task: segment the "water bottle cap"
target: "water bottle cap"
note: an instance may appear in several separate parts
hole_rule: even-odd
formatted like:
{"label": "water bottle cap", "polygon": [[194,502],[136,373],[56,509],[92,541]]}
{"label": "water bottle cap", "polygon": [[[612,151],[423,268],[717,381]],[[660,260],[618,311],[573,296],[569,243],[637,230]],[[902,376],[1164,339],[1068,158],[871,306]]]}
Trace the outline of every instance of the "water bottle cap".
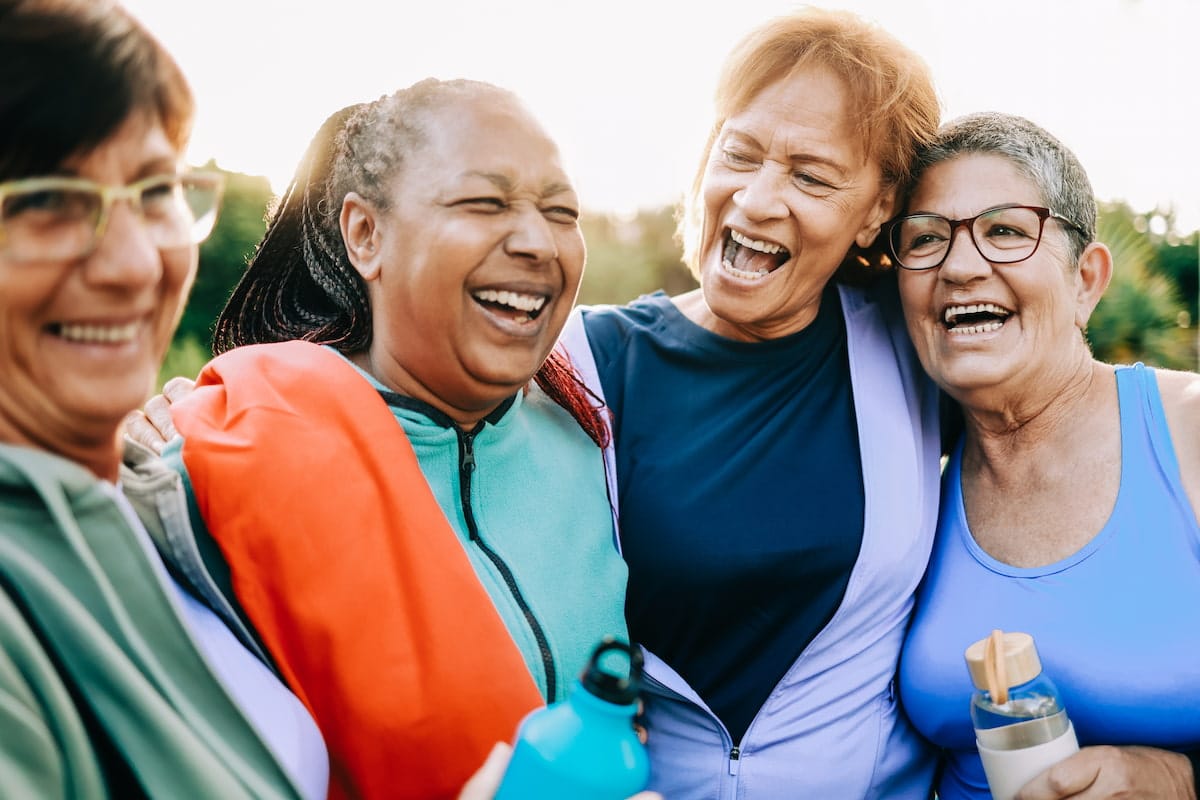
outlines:
{"label": "water bottle cap", "polygon": [[[1006,689],[1028,682],[1039,675],[1043,671],[1033,638],[1028,633],[1008,632],[1002,635],[1002,660],[1006,677],[1004,682]],[[980,640],[969,646],[965,653],[967,664],[974,686],[980,690],[989,690],[985,660],[989,637]]]}
{"label": "water bottle cap", "polygon": [[[582,685],[593,695],[610,703],[618,705],[630,705],[638,699],[642,683],[643,667],[643,656],[638,648],[609,636],[604,638],[594,651],[580,678]],[[629,660],[629,674],[615,674],[604,669],[600,663],[602,655],[613,650],[625,653]]]}

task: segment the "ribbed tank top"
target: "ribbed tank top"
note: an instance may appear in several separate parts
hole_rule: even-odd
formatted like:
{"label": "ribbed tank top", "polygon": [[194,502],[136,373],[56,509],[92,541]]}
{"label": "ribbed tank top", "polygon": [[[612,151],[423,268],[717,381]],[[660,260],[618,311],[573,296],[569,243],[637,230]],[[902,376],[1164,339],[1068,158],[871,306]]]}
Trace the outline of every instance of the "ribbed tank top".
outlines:
{"label": "ribbed tank top", "polygon": [[972,687],[962,654],[967,646],[996,628],[1033,634],[1047,675],[1057,684],[1081,744],[1136,744],[1182,750],[1200,746],[1200,524],[1184,490],[1153,370],[1140,364],[1116,369],[1121,431],[1121,480],[1114,508],[1105,526],[1079,551],[1057,562],[1034,568],[1016,568],[993,559],[977,545],[968,527],[961,493],[961,440],[944,473],[941,513],[933,554],[904,651],[900,672],[902,701],[915,726],[934,743],[948,750],[946,767],[938,790],[940,799],[989,798],[968,712]]}

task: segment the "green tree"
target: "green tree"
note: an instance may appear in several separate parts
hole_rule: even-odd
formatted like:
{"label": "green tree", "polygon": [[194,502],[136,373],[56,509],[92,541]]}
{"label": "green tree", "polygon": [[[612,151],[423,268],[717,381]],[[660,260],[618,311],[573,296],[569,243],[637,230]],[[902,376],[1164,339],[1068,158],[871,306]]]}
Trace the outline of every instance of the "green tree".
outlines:
{"label": "green tree", "polygon": [[643,294],[661,289],[672,295],[695,288],[697,284],[681,260],[681,249],[675,237],[675,215],[672,206],[638,211],[634,216],[607,214],[584,215],[582,226],[588,249],[587,267],[578,301],[586,304],[625,303]]}
{"label": "green tree", "polygon": [[1112,250],[1114,266],[1112,281],[1089,321],[1088,336],[1096,356],[1102,360],[1119,363],[1142,361],[1154,366],[1182,369],[1192,368],[1194,362],[1189,335],[1185,327],[1187,316],[1176,285],[1159,270],[1157,247],[1146,234],[1145,216],[1134,214],[1125,204],[1102,204],[1096,237]]}
{"label": "green tree", "polygon": [[179,326],[160,371],[160,385],[171,377],[179,375],[194,377],[211,356],[210,342],[216,318],[245,269],[247,262],[265,231],[265,215],[273,195],[267,178],[222,170],[212,161],[203,168],[223,172],[227,183],[221,209],[214,231],[201,247],[197,277]]}
{"label": "green tree", "polygon": [[[219,170],[226,175],[226,187],[221,210],[214,232],[201,247],[199,268],[196,281],[176,336],[177,341],[192,339],[208,347],[216,318],[245,269],[248,260],[265,231],[265,214],[273,195],[268,180],[263,177]],[[211,161],[206,169],[218,169]]]}

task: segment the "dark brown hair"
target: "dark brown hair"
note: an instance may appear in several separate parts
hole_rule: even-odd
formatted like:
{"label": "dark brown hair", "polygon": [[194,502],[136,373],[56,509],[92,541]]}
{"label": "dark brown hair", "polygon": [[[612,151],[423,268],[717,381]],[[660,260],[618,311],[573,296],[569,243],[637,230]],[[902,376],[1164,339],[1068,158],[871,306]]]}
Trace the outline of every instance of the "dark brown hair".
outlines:
{"label": "dark brown hair", "polygon": [[146,111],[160,122],[172,144],[181,151],[189,136],[194,106],[192,93],[176,62],[150,33],[122,7],[109,0],[0,0],[0,181],[54,172],[71,157],[86,154],[106,140],[135,111]]}
{"label": "dark brown hair", "polygon": [[[271,218],[262,241],[216,323],[212,348],[217,354],[242,345],[299,340],[329,345],[346,354],[367,350],[372,340],[371,308],[365,283],[349,259],[338,222],[346,193],[356,192],[383,209],[390,203],[388,189],[407,157],[425,142],[424,122],[428,113],[467,93],[505,91],[489,84],[467,80],[444,81],[428,79],[376,101],[349,106],[333,113],[316,133]],[[568,361],[553,353],[532,377],[551,399],[568,411],[595,442],[604,447],[609,431]]]}

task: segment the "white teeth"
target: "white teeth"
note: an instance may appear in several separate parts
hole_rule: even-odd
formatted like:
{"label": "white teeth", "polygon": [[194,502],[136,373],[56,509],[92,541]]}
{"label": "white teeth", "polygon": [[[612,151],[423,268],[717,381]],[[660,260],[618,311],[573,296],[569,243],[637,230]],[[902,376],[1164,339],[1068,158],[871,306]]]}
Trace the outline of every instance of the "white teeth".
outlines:
{"label": "white teeth", "polygon": [[727,259],[722,259],[722,266],[726,271],[735,276],[743,279],[752,280],[758,280],[770,274],[770,271],[766,269],[761,269],[756,272],[752,272],[738,269]]}
{"label": "white teeth", "polygon": [[62,338],[72,341],[91,343],[120,343],[131,341],[136,335],[140,326],[140,322],[132,322],[123,325],[69,324],[65,323],[60,326],[59,332]]}
{"label": "white teeth", "polygon": [[970,326],[960,326],[952,328],[949,331],[951,335],[965,335],[985,333],[991,332],[999,329],[1003,326],[1003,322],[999,321],[991,321],[991,322]]}
{"label": "white teeth", "polygon": [[777,244],[767,242],[760,240],[753,240],[735,231],[730,230],[730,236],[733,241],[740,245],[765,254],[777,254],[781,252],[785,252],[785,248]]}
{"label": "white teeth", "polygon": [[958,317],[968,314],[981,313],[990,313],[1003,318],[1009,316],[1011,312],[1003,308],[992,303],[981,303],[979,304],[952,306],[945,309],[943,317],[944,321],[948,324],[952,324],[956,321]]}
{"label": "white teeth", "polygon": [[472,295],[480,301],[505,305],[520,311],[531,312],[541,310],[547,299],[543,296],[526,294],[503,290],[479,290]]}

